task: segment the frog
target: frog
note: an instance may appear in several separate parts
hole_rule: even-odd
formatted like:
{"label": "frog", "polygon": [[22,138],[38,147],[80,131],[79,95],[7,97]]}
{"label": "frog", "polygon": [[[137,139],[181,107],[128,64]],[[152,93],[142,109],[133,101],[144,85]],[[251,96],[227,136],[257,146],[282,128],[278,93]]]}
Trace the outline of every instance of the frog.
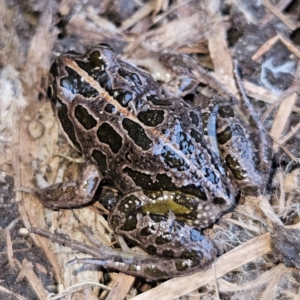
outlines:
{"label": "frog", "polygon": [[[36,191],[36,195],[44,206],[53,209],[70,208],[86,205],[92,202],[96,192],[104,184],[117,191],[117,196],[111,197],[106,204],[109,209],[108,222],[114,233],[146,251],[149,255],[126,255],[121,251],[100,259],[82,259],[81,263],[91,263],[150,280],[164,280],[169,278],[188,275],[208,268],[216,259],[217,251],[213,241],[203,233],[204,229],[215,223],[222,215],[234,208],[241,193],[260,193],[265,186],[270,168],[270,140],[249,105],[237,102],[233,96],[224,97],[224,93],[208,93],[192,75],[181,81],[180,95],[171,92],[146,71],[119,58],[108,44],[99,44],[90,48],[83,54],[72,51],[62,54],[55,59],[50,69],[48,95],[54,113],[68,141],[85,158],[85,167],[80,178],[74,181],[58,183]],[[193,92],[202,103],[195,105],[184,96]]]}

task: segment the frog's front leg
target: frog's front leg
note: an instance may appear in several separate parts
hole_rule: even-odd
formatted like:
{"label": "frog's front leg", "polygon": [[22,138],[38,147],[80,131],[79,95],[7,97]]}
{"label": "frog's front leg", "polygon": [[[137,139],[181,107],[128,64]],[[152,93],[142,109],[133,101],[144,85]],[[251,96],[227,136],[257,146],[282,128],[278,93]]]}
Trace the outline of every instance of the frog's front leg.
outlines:
{"label": "frog's front leg", "polygon": [[[60,208],[68,208],[77,207],[89,203],[93,198],[99,184],[101,180],[101,177],[95,165],[87,165],[81,175],[77,180],[73,181],[58,183],[40,188],[35,190],[34,195],[41,201],[43,205],[49,208],[56,210]],[[35,167],[36,176],[41,176],[38,169]]]}

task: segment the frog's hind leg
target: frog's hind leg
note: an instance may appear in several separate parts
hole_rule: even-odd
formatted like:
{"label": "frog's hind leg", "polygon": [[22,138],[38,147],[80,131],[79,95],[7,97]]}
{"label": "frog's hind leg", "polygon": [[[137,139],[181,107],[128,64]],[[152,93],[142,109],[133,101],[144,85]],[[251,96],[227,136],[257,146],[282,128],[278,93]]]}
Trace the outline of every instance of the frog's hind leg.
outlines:
{"label": "frog's hind leg", "polygon": [[117,256],[114,251],[113,255],[99,259],[78,259],[71,263],[95,264],[107,268],[115,269],[131,275],[144,277],[150,280],[160,280],[194,273],[205,269],[215,260],[217,252],[210,240],[206,237],[197,229],[182,222],[176,220],[173,213],[169,213],[167,217],[157,214],[147,215],[137,214],[136,219],[137,223],[135,224],[134,217],[128,216],[131,221],[119,222],[113,217],[112,225],[117,233],[124,235],[133,242],[156,256],[143,256],[136,254],[120,252]]}
{"label": "frog's hind leg", "polygon": [[114,269],[130,275],[142,277],[150,281],[154,281],[193,274],[194,273],[205,269],[212,263],[215,258],[215,251],[209,251],[212,245],[208,245],[207,256],[195,260],[193,252],[190,256],[175,258],[163,258],[156,256],[140,257],[142,256],[136,255],[131,257],[127,256],[117,255],[102,259],[88,258],[71,260],[68,265],[76,263],[80,263],[98,265],[108,269]]}
{"label": "frog's hind leg", "polygon": [[[203,235],[201,230],[189,225],[194,222],[188,219],[193,208],[186,208],[181,204],[174,201],[162,200],[153,201],[145,196],[144,191],[136,191],[123,197],[111,213],[109,220],[109,224],[115,233],[124,237],[133,243],[139,246],[149,253],[157,256],[149,258],[134,260],[124,260],[123,256],[116,257],[102,260],[98,263],[106,267],[114,268],[124,272],[136,275],[145,276],[151,279],[160,279],[182,275],[198,271],[210,265],[216,256],[216,251],[209,238]],[[161,265],[165,266],[168,274],[163,274]],[[127,272],[134,270],[135,273]],[[151,278],[151,272],[153,272],[153,277]],[[142,270],[137,273],[137,269]]]}

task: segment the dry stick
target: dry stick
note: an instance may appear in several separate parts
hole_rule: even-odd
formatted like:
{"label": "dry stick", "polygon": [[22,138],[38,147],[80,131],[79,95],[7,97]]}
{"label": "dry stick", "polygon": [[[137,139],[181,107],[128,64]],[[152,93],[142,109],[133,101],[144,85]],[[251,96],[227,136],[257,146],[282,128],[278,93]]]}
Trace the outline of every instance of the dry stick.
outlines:
{"label": "dry stick", "polygon": [[298,85],[298,81],[295,82],[295,83],[286,90],[279,96],[277,101],[272,104],[266,111],[263,115],[261,119],[262,119],[262,122],[264,122],[272,111],[279,105],[287,98],[291,96],[293,93],[297,93],[299,89]]}
{"label": "dry stick", "polygon": [[22,262],[22,266],[20,263],[16,258],[15,262],[17,266],[20,270],[20,272],[18,276],[17,281],[19,280],[21,281],[25,276],[28,281],[29,281],[30,285],[35,292],[38,298],[38,299],[45,300],[47,299],[48,292],[45,290],[40,280],[35,273],[33,269],[33,264],[25,259]]}
{"label": "dry stick", "polygon": [[295,30],[297,28],[297,24],[291,21],[289,17],[284,15],[283,13],[271,4],[270,4],[269,0],[263,0],[263,5],[267,8],[277,17],[284,23],[292,30]]}
{"label": "dry stick", "polygon": [[164,18],[172,12],[178,8],[181,8],[179,7],[183,6],[192,1],[193,0],[188,0],[186,1],[173,6],[167,11],[166,12],[161,14],[157,16],[153,19],[153,24],[157,23],[158,22],[162,19]]}
{"label": "dry stick", "polygon": [[287,37],[280,33],[278,33],[278,35],[280,39],[280,40],[288,49],[290,51],[295,54],[299,59],[300,57],[300,48],[290,41]]}
{"label": "dry stick", "polygon": [[215,75],[218,80],[227,87],[230,93],[232,93],[239,100],[239,93],[237,88],[235,84],[232,57],[227,44],[227,37],[222,18],[218,14],[217,12],[211,12],[208,8],[207,13],[213,21],[211,31],[208,37],[208,46],[209,50],[215,69]]}
{"label": "dry stick", "polygon": [[[268,271],[264,272],[260,276],[253,280],[239,285],[233,284],[223,279],[219,279],[218,282],[219,287],[220,291],[227,293],[234,292],[239,292],[243,291],[252,290],[251,291],[263,285],[275,287],[273,286],[277,286],[271,281],[270,282],[270,278],[280,278],[286,274],[289,273],[289,274],[293,272],[293,268],[288,268],[283,265],[284,264],[278,264],[280,265],[274,267]],[[272,298],[272,296],[271,296],[267,299],[275,299],[275,293]]]}
{"label": "dry stick", "polygon": [[280,36],[276,35],[265,42],[256,52],[252,57],[252,60],[256,62],[258,59],[273,47],[273,45],[277,43],[279,39],[279,37]]}
{"label": "dry stick", "polygon": [[65,297],[72,294],[82,291],[82,290],[96,286],[100,287],[101,289],[110,291],[111,289],[111,288],[99,283],[89,281],[85,281],[73,285],[67,288],[62,292],[60,292],[60,293],[50,297],[49,300],[55,300],[62,299],[62,297]]}
{"label": "dry stick", "polygon": [[[279,96],[275,93],[265,88],[245,80],[242,80],[243,85],[248,96],[257,100],[259,100],[276,106],[279,104],[279,100],[282,96],[287,97],[287,93],[290,94],[297,92],[298,87],[297,84],[294,84]],[[300,114],[300,108],[298,107],[293,107],[293,112]],[[265,114],[268,116],[269,112],[268,114]],[[273,107],[272,110],[274,109]]]}
{"label": "dry stick", "polygon": [[256,52],[252,57],[252,60],[256,62],[257,62],[260,57],[270,50],[273,46],[275,44],[279,41],[281,41],[288,49],[290,51],[296,56],[299,58],[300,58],[300,48],[293,43],[286,37],[282,34],[278,33],[277,35],[271,38],[264,43]]}
{"label": "dry stick", "polygon": [[134,25],[139,21],[149,15],[150,15],[154,8],[155,3],[152,1],[144,5],[129,18],[124,21],[119,29],[120,32],[127,30],[129,28]]}
{"label": "dry stick", "polygon": [[121,300],[125,299],[133,284],[135,280],[135,277],[133,276],[122,273],[121,272],[118,276],[118,277],[114,283],[111,288],[111,290],[108,295],[105,299],[108,300]]}
{"label": "dry stick", "polygon": [[[279,0],[279,2],[273,6],[276,8],[276,9],[281,11],[285,9],[290,3],[293,0]],[[273,20],[276,16],[270,13],[267,13],[263,18],[261,22],[262,27],[263,26]]]}
{"label": "dry stick", "polygon": [[242,80],[243,85],[248,96],[249,96],[257,100],[258,100],[271,104],[275,103],[278,99],[278,94],[275,93],[261,86],[255,84],[251,82],[244,80]]}
{"label": "dry stick", "polygon": [[273,136],[271,136],[272,139],[274,143],[276,143],[278,146],[279,147],[288,155],[291,159],[292,160],[296,163],[299,164],[300,161],[299,158],[297,158],[284,146]]}
{"label": "dry stick", "polygon": [[11,239],[10,230],[7,229],[5,230],[6,236],[7,252],[8,260],[11,267],[15,269],[15,266],[13,258],[13,250],[12,243]]}
{"label": "dry stick", "polygon": [[[27,298],[25,298],[22,296],[9,290],[2,286],[0,286],[0,292],[2,292],[2,294],[5,293],[8,295],[14,296],[15,298],[13,299],[22,300],[30,300]],[[9,299],[8,297],[7,299]]]}
{"label": "dry stick", "polygon": [[[281,104],[278,110],[271,128],[270,133],[271,136],[276,138],[277,139],[281,136],[286,126],[287,121],[289,116],[290,116],[293,107],[297,98],[297,94],[295,93],[285,99]],[[275,152],[278,148],[278,146],[273,145],[273,148]]]}
{"label": "dry stick", "polygon": [[277,141],[281,144],[283,144],[293,136],[300,128],[300,122],[294,127],[292,127],[290,131]]}
{"label": "dry stick", "polygon": [[163,0],[156,0],[154,5],[154,9],[152,15],[152,19],[155,18],[159,11],[162,9],[163,5]]}
{"label": "dry stick", "polygon": [[278,215],[282,215],[286,206],[285,204],[286,194],[285,196],[284,181],[283,172],[281,168],[280,169],[278,173],[280,189],[280,194],[278,202]]}
{"label": "dry stick", "polygon": [[218,283],[216,275],[215,263],[213,263],[212,266],[213,271],[214,275],[214,280],[216,295],[217,299],[220,300],[218,287]]}

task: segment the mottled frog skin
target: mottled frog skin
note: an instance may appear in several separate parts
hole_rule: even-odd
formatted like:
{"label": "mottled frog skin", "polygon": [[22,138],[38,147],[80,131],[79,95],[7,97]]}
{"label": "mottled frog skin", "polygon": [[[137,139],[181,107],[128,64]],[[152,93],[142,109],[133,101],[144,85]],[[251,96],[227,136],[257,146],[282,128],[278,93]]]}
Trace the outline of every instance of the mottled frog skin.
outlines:
{"label": "mottled frog skin", "polygon": [[[57,57],[50,70],[51,83],[48,92],[56,116],[71,144],[85,157],[87,166],[82,180],[54,185],[39,192],[39,197],[45,206],[53,208],[74,207],[91,201],[99,183],[104,181],[118,191],[119,195],[110,211],[109,223],[116,234],[121,235],[146,250],[151,255],[147,257],[135,256],[128,258],[121,254],[93,261],[103,266],[152,280],[157,280],[194,273],[207,267],[215,260],[217,252],[211,240],[202,234],[201,229],[210,225],[225,212],[233,208],[239,193],[249,191],[258,192],[264,187],[269,168],[268,142],[254,116],[250,118],[245,105],[240,109],[235,103],[216,97],[206,97],[201,105],[197,107],[180,97],[172,95],[147,73],[119,59],[108,45],[100,44],[91,48],[84,54],[70,52]],[[188,93],[201,94],[201,88],[187,80],[180,86],[182,96],[188,87]]]}

